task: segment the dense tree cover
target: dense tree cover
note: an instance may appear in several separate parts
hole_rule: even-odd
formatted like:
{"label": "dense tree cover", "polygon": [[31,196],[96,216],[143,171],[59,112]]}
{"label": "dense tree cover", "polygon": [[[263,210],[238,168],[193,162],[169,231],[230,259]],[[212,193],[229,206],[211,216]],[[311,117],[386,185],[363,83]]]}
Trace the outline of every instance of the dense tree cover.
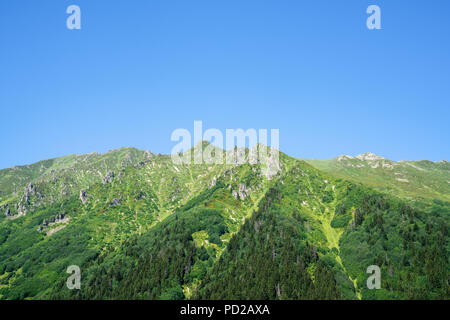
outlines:
{"label": "dense tree cover", "polygon": [[290,216],[281,214],[278,207],[271,205],[282,195],[277,188],[271,188],[257,212],[253,214],[251,218],[246,221],[239,232],[233,236],[226,250],[214,267],[203,280],[202,284],[194,294],[194,298],[203,299],[338,299],[342,297],[336,285],[333,273],[319,258],[315,246],[307,242],[305,237],[306,231],[301,217],[297,214]]}
{"label": "dense tree cover", "polygon": [[[337,207],[342,207],[338,215],[347,217],[351,221],[341,239],[341,256],[348,270],[358,278],[358,282],[363,290],[363,298],[370,299],[445,299],[450,298],[449,285],[449,246],[448,237],[449,233],[448,216],[450,207],[439,201],[426,211],[422,211],[412,207],[406,203],[382,194],[377,193],[363,187],[345,183],[346,187],[345,200]],[[382,273],[382,290],[368,290],[365,284],[367,277],[364,266],[373,265],[381,266]]]}
{"label": "dense tree cover", "polygon": [[[44,213],[39,212],[28,221],[19,219],[7,226],[3,225],[0,231],[4,240],[0,248],[0,271],[3,275],[0,279],[0,294],[9,299],[21,299],[38,296],[45,295],[45,290],[53,286],[64,273],[69,264],[82,264],[97,257],[99,251],[88,246],[90,237],[92,234],[90,228],[85,224],[75,227],[70,225],[65,228],[63,233],[56,233],[51,237],[46,237],[44,232],[39,232],[35,229],[42,224],[43,220],[50,218],[61,212],[61,203],[46,208]],[[62,205],[68,214],[74,218],[78,215],[74,200],[65,200]]]}
{"label": "dense tree cover", "polygon": [[[67,289],[63,280],[53,295],[55,299],[67,298],[88,299],[184,299],[184,294],[182,288],[184,284],[191,282],[193,277],[192,272],[198,263],[206,267],[211,266],[215,257],[215,250],[211,248],[197,247],[193,241],[192,234],[203,229],[208,233],[210,242],[220,246],[220,236],[228,231],[223,218],[218,211],[214,209],[203,208],[177,213],[167,219],[156,227],[140,237],[136,237],[124,243],[118,251],[102,257],[82,267],[84,271],[82,276],[86,279],[82,290],[72,291]],[[197,270],[199,277],[203,273]]]}
{"label": "dense tree cover", "polygon": [[194,292],[193,298],[212,299],[334,299],[342,297],[337,288],[333,272],[319,257],[316,248],[306,240],[304,222],[298,214],[291,216],[281,214],[270,204],[281,195],[278,189],[273,188],[266,196],[258,211],[247,220],[239,232],[233,236],[220,260],[216,262],[216,249],[196,246],[192,235],[203,229],[209,237],[210,243],[221,246],[220,236],[228,231],[222,215],[218,210],[203,207],[205,197],[201,196],[188,206],[189,210],[178,212],[145,234],[128,241],[117,251],[90,262],[82,268],[85,286],[79,291],[68,290],[62,280],[55,290],[52,298],[101,299],[182,299],[187,297],[183,288],[190,287]]}

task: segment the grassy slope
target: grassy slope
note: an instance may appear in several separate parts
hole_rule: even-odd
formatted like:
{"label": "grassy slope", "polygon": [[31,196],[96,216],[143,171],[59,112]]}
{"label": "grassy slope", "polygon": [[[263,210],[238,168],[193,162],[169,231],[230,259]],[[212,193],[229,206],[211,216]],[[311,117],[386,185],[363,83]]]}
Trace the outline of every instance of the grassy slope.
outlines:
{"label": "grassy slope", "polygon": [[110,171],[116,171],[124,168],[130,165],[135,165],[142,161],[147,161],[152,157],[151,153],[133,148],[123,148],[110,151],[104,154],[95,153],[83,155],[74,155],[53,159],[41,161],[31,165],[14,167],[6,169],[0,170],[0,205],[4,202],[20,198],[23,193],[23,188],[30,182],[41,188],[45,194],[48,201],[52,201],[58,200],[63,196],[69,196],[90,185],[101,181],[104,176]]}
{"label": "grassy slope", "polygon": [[370,161],[353,158],[338,157],[333,159],[325,160],[319,160],[311,159],[306,161],[318,169],[340,178],[364,184],[386,193],[393,194],[402,198],[414,201],[438,199],[444,201],[450,201],[450,163],[446,162],[416,161],[406,161],[396,162],[385,159]]}

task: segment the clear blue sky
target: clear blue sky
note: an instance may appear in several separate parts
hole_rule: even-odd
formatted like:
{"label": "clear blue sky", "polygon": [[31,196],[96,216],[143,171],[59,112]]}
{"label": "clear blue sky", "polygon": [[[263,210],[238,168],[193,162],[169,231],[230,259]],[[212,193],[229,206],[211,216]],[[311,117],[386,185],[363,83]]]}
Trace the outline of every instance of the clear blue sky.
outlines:
{"label": "clear blue sky", "polygon": [[[193,120],[202,120],[205,128],[280,128],[280,149],[290,155],[307,158],[329,158],[344,154],[357,154],[370,151],[395,160],[408,159],[450,160],[450,1],[352,0],[333,1],[267,0],[146,0],[138,1],[46,0],[34,1],[0,1],[0,107],[1,113],[0,168],[75,153],[102,152],[125,145],[168,154],[176,143],[170,141],[171,132],[179,127],[193,130]],[[80,5],[82,13],[82,30],[66,29],[66,7],[72,4]],[[366,7],[374,3],[381,7],[382,30],[367,30],[366,25]]]}

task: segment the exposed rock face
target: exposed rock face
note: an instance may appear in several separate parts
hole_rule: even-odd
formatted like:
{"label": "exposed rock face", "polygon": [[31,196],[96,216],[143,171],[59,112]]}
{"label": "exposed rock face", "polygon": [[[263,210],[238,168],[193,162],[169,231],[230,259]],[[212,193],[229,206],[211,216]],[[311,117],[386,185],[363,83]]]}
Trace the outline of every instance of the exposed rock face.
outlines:
{"label": "exposed rock face", "polygon": [[[265,159],[266,169],[265,176],[267,180],[271,180],[272,178],[273,177],[280,173],[281,173],[280,161],[278,156],[273,156],[271,155]],[[272,154],[275,154],[276,151],[272,150]]]}
{"label": "exposed rock face", "polygon": [[238,191],[234,190],[232,190],[232,194],[235,199],[245,200],[250,194],[250,192],[244,184],[239,184],[239,188]]}
{"label": "exposed rock face", "polygon": [[113,180],[115,176],[114,172],[111,171],[107,173],[102,182],[104,184],[111,183]]}
{"label": "exposed rock face", "polygon": [[209,190],[210,189],[215,186],[216,186],[217,181],[215,176],[214,176],[209,186]]}
{"label": "exposed rock face", "polygon": [[36,188],[31,182],[26,185],[28,186],[25,186],[24,191],[24,197],[28,197],[27,198],[31,195],[35,195],[36,193]]}
{"label": "exposed rock face", "polygon": [[338,156],[337,159],[337,161],[341,161],[349,159],[353,159],[354,157],[347,155],[341,155],[343,156]]}
{"label": "exposed rock face", "polygon": [[[22,196],[20,200],[16,205],[15,207],[17,210],[18,214],[16,217],[22,216],[27,214],[31,206],[38,206],[40,205],[40,201],[45,198],[45,195],[37,191],[36,186],[34,185],[30,182],[25,186],[23,195]],[[32,204],[31,197],[32,196],[34,196],[34,201]]]}
{"label": "exposed rock face", "polygon": [[62,221],[63,219],[64,221],[65,213],[61,213],[55,216],[56,217],[51,217],[49,220],[49,224],[58,223]]}
{"label": "exposed rock face", "polygon": [[23,204],[22,203],[21,201],[20,203],[16,205],[16,208],[19,216],[24,215],[26,215],[28,211],[27,207]]}
{"label": "exposed rock face", "polygon": [[80,195],[79,197],[82,203],[84,204],[86,203],[88,199],[88,195],[85,190],[80,190]]}
{"label": "exposed rock face", "polygon": [[370,152],[366,152],[368,153],[361,154],[355,157],[361,160],[370,161],[377,160],[381,160],[386,159],[382,157]]}
{"label": "exposed rock face", "polygon": [[27,212],[27,210],[26,206],[29,205],[30,205],[30,196],[36,194],[36,187],[30,182],[25,186],[23,195],[17,207],[19,214],[23,214],[24,216]]}
{"label": "exposed rock face", "polygon": [[[55,216],[50,218],[49,220],[45,219],[43,220],[42,225],[38,226],[38,228],[36,230],[39,232],[43,231],[49,227],[53,225],[58,223],[62,223],[66,224],[70,221],[70,217],[66,217],[65,212],[62,212]],[[47,235],[48,235],[57,231],[61,229],[62,229],[62,227],[59,227],[59,229],[55,231],[47,231]]]}
{"label": "exposed rock face", "polygon": [[250,195],[250,193],[249,191],[244,184],[239,184],[239,191],[238,193],[241,200],[246,200],[244,199]]}
{"label": "exposed rock face", "polygon": [[110,202],[110,205],[111,207],[120,205],[121,204],[122,196],[121,196],[118,198],[111,199],[113,200]]}

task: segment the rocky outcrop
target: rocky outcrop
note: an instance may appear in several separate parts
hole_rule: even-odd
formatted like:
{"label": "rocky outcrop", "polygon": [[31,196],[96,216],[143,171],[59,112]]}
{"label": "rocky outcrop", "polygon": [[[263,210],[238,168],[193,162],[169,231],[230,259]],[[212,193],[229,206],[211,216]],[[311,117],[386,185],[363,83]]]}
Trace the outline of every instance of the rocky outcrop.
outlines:
{"label": "rocky outcrop", "polygon": [[355,157],[357,158],[364,161],[382,160],[386,158],[377,155],[371,152],[366,152],[368,153],[361,154]]}
{"label": "rocky outcrop", "polygon": [[105,177],[104,177],[102,182],[103,184],[107,184],[112,182],[115,176],[114,172],[111,171],[107,173]]}
{"label": "rocky outcrop", "polygon": [[60,223],[68,223],[70,219],[68,216],[67,218],[65,212],[62,212],[55,216],[48,219],[44,219],[41,225],[38,226],[37,231],[40,232],[55,224]]}
{"label": "rocky outcrop", "polygon": [[88,199],[88,195],[86,191],[84,190],[80,190],[80,194],[79,197],[82,203],[84,204],[86,203]]}
{"label": "rocky outcrop", "polygon": [[[278,156],[272,156],[272,155],[268,157],[264,161],[266,165],[265,172],[265,176],[267,180],[270,180],[275,176],[280,173],[281,173],[280,161]],[[276,151],[271,151],[274,152]]]}
{"label": "rocky outcrop", "polygon": [[[16,205],[15,207],[18,213],[15,217],[19,217],[20,216],[25,215],[29,212],[30,208],[31,207],[35,207],[40,205],[40,201],[45,198],[45,195],[39,192],[36,187],[33,183],[29,182],[24,188],[24,192],[20,200]],[[30,197],[33,197],[33,201],[32,203],[32,198]]]}
{"label": "rocky outcrop", "polygon": [[244,200],[248,197],[249,197],[250,193],[250,192],[244,184],[239,184],[238,189],[239,187],[238,191],[234,190],[232,190],[232,194],[235,199],[239,199],[243,201]]}
{"label": "rocky outcrop", "polygon": [[24,197],[29,197],[31,195],[35,195],[36,193],[36,188],[31,182],[27,184],[24,189]]}
{"label": "rocky outcrop", "polygon": [[120,197],[112,199],[110,203],[110,205],[111,207],[118,206],[121,204],[122,196],[120,196]]}
{"label": "rocky outcrop", "polygon": [[58,223],[65,219],[65,213],[61,213],[57,215],[56,216],[49,219],[49,222],[50,224],[54,223]]}
{"label": "rocky outcrop", "polygon": [[28,212],[28,208],[21,202],[23,201],[19,202],[16,206],[17,212],[18,212],[18,216],[26,215]]}
{"label": "rocky outcrop", "polygon": [[217,180],[215,176],[214,176],[208,188],[209,189],[214,188],[212,187],[216,186],[217,182]]}
{"label": "rocky outcrop", "polygon": [[239,184],[239,189],[238,193],[241,200],[246,200],[244,199],[250,195],[249,189],[248,191],[247,187],[244,184]]}
{"label": "rocky outcrop", "polygon": [[27,211],[28,211],[27,206],[31,205],[30,204],[30,196],[34,196],[36,193],[36,188],[30,181],[24,188],[24,192],[21,199],[17,205],[17,209],[20,215],[21,214],[26,215]]}

